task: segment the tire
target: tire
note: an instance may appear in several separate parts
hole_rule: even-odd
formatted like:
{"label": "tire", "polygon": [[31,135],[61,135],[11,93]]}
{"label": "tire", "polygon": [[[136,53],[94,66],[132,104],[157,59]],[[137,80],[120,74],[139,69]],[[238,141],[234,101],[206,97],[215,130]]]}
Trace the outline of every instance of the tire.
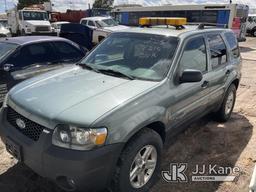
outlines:
{"label": "tire", "polygon": [[98,41],[99,43],[105,39],[105,37],[101,36],[99,36]]}
{"label": "tire", "polygon": [[221,106],[219,110],[216,114],[217,120],[221,122],[227,122],[230,118],[233,111],[234,105],[235,107],[236,95],[236,86],[233,84],[231,84],[231,85],[228,89],[226,93]]}
{"label": "tire", "polygon": [[253,29],[251,33],[252,36],[255,37],[256,37],[256,29]]}
{"label": "tire", "polygon": [[[163,143],[160,135],[151,129],[145,128],[133,137],[127,144],[120,157],[116,173],[111,186],[111,192],[147,192],[155,183],[158,179],[158,173],[160,169],[161,159],[161,154],[163,146]],[[136,157],[142,157],[146,154],[146,150],[148,153],[151,149],[151,155],[147,158],[151,163],[151,169],[147,170],[146,165],[142,166],[143,162],[139,160],[135,161]],[[140,170],[145,170],[139,172],[143,172],[146,176],[141,178],[145,178],[145,183],[140,187],[139,178],[135,173],[133,181],[130,177],[131,172],[135,170]],[[137,155],[141,153],[141,156]],[[138,163],[140,166],[139,168]]]}
{"label": "tire", "polygon": [[26,36],[25,30],[23,29],[22,28],[21,35],[22,36]]}

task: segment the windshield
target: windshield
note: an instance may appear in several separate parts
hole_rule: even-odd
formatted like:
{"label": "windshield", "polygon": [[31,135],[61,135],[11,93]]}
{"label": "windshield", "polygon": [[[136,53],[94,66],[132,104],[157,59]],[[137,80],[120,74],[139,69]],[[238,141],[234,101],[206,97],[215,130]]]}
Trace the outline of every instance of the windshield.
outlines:
{"label": "windshield", "polygon": [[111,27],[119,25],[117,24],[118,23],[113,20],[113,19],[109,18],[110,19],[99,20],[101,21],[96,21],[97,24],[101,27]]}
{"label": "windshield", "polygon": [[6,56],[14,51],[18,46],[17,44],[6,43],[4,42],[0,42],[0,61]]}
{"label": "windshield", "polygon": [[0,21],[0,28],[5,27],[7,27],[7,21]]}
{"label": "windshield", "polygon": [[46,12],[36,12],[28,11],[24,11],[23,14],[23,19],[26,20],[43,20],[48,21],[48,16]]}
{"label": "windshield", "polygon": [[104,41],[88,56],[83,60],[82,60],[81,64],[86,64],[93,67],[97,69],[112,70],[118,71],[122,73],[133,77],[139,79],[158,81],[162,80],[168,72],[178,43],[178,38],[174,37],[169,37],[158,35],[147,34],[127,33],[116,33],[111,35]]}

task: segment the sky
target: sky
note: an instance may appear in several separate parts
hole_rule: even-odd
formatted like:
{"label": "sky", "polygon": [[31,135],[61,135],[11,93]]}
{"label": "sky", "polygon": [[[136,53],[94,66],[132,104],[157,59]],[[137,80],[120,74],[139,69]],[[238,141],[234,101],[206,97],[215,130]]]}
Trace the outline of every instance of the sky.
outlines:
{"label": "sky", "polygon": [[[180,4],[195,4],[202,3],[206,4],[219,3],[229,3],[229,0],[114,0],[114,5],[125,4],[140,4],[146,6],[158,5],[169,4],[177,5]],[[94,0],[52,0],[54,7],[57,11],[64,11],[64,13],[66,9],[81,9],[83,10],[88,8],[88,6],[89,2],[92,6]],[[4,0],[0,0],[0,13],[1,13],[5,11],[5,1],[6,1],[7,9],[11,8],[16,4],[17,0]],[[256,0],[233,0],[233,3],[239,3],[248,4],[251,8],[256,8]]]}

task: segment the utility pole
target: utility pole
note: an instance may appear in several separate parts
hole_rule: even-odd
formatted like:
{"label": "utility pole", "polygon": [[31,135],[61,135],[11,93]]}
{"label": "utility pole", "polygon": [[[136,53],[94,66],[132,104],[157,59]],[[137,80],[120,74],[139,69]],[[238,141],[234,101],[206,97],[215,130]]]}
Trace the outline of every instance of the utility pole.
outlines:
{"label": "utility pole", "polygon": [[4,0],[5,4],[5,12],[7,12],[7,0]]}

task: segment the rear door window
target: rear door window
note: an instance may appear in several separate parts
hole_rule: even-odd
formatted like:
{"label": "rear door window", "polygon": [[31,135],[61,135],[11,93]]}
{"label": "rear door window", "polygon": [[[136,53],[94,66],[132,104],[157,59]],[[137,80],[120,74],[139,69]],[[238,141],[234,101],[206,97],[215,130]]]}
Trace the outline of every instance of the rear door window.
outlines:
{"label": "rear door window", "polygon": [[231,55],[232,59],[235,59],[240,57],[240,52],[237,39],[234,33],[228,32],[229,33],[225,33],[225,37],[229,46],[231,50]]}
{"label": "rear door window", "polygon": [[83,52],[74,46],[68,43],[59,41],[60,42],[56,41],[57,42],[53,42],[55,46],[56,54],[57,52],[60,61],[78,61],[84,56]]}
{"label": "rear door window", "polygon": [[221,36],[222,35],[217,35],[213,34],[215,35],[208,35],[208,40],[210,48],[211,64],[212,68],[215,69],[221,66],[226,64],[227,62],[227,49],[225,44]]}
{"label": "rear door window", "polygon": [[82,20],[81,24],[83,25],[87,25],[87,20]]}
{"label": "rear door window", "polygon": [[90,26],[95,27],[95,26],[94,22],[89,20],[88,22],[88,26]]}

